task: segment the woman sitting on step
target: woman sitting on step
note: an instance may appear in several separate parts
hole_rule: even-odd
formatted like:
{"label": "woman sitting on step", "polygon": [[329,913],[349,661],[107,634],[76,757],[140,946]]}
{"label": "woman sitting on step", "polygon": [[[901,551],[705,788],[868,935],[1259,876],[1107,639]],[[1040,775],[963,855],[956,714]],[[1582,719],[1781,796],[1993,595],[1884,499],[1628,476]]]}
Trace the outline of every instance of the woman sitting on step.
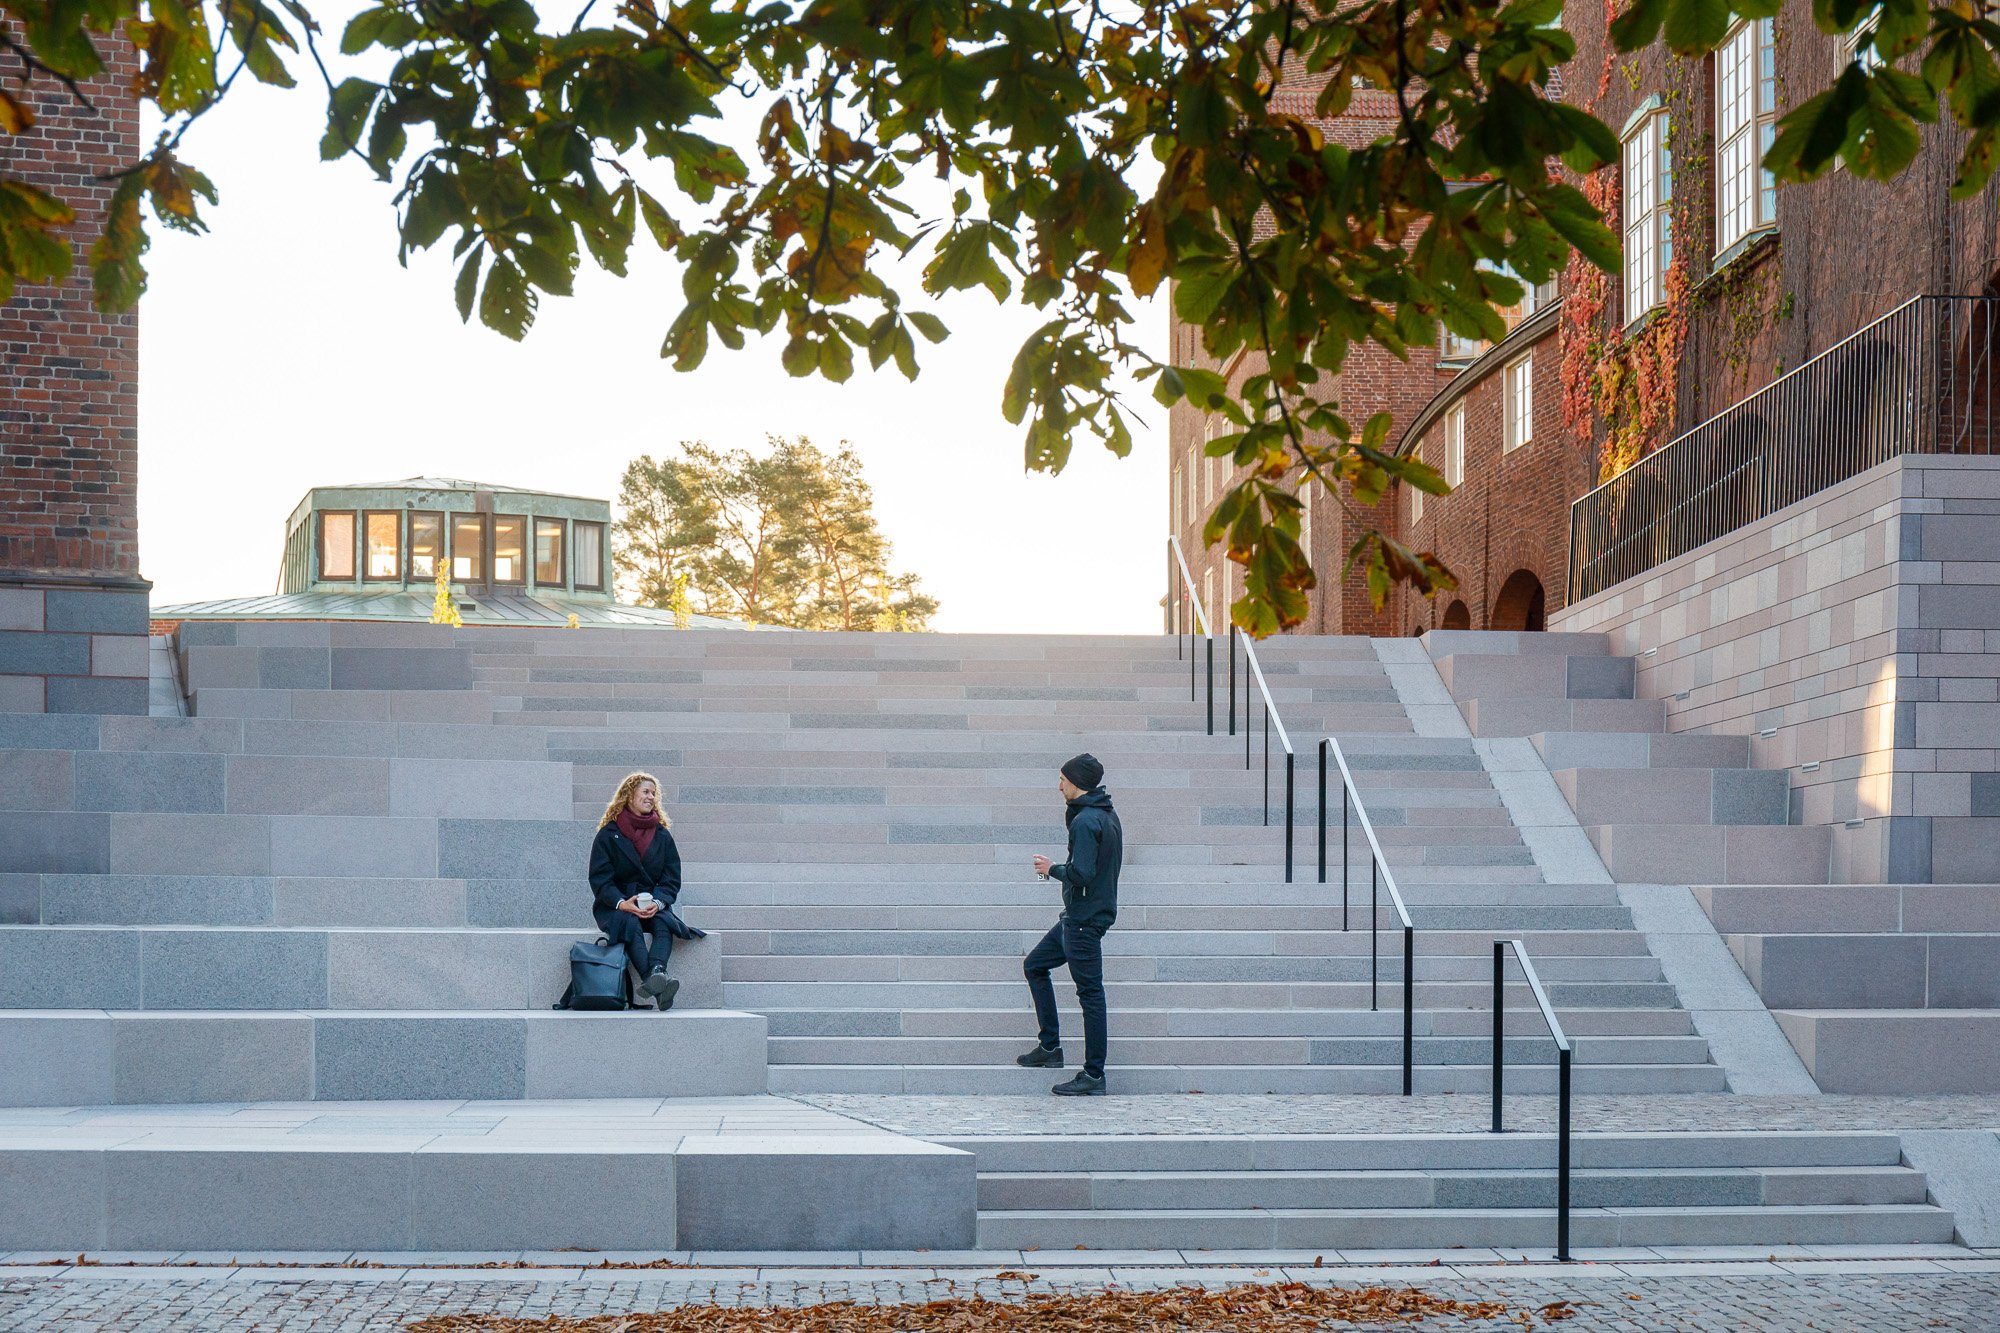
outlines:
{"label": "woman sitting on step", "polygon": [[623,778],[606,808],[592,846],[588,875],[594,897],[593,914],[606,939],[624,947],[628,961],[639,977],[638,994],[653,998],[661,1011],[670,1008],[680,983],[667,977],[666,968],[674,938],[698,939],[706,933],[685,925],[672,909],[681,888],[681,863],[668,820],[660,811],[658,782],[652,775],[640,771]]}

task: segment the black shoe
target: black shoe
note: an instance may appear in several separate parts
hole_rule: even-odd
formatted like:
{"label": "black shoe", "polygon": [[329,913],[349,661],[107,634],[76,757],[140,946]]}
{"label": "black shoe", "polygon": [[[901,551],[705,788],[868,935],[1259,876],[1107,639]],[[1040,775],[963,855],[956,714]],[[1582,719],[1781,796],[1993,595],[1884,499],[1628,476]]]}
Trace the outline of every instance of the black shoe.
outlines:
{"label": "black shoe", "polygon": [[1028,1068],[1052,1068],[1059,1069],[1064,1067],[1064,1056],[1061,1046],[1043,1047],[1038,1044],[1035,1048],[1016,1057],[1016,1064]]}
{"label": "black shoe", "polygon": [[642,994],[653,997],[659,1010],[670,1009],[680,985],[679,981],[671,979],[667,976],[664,967],[656,967],[640,984],[639,989]]}
{"label": "black shoe", "polygon": [[1106,1094],[1106,1080],[1101,1076],[1093,1076],[1085,1072],[1081,1072],[1073,1078],[1052,1088],[1052,1094],[1059,1096],[1101,1096]]}

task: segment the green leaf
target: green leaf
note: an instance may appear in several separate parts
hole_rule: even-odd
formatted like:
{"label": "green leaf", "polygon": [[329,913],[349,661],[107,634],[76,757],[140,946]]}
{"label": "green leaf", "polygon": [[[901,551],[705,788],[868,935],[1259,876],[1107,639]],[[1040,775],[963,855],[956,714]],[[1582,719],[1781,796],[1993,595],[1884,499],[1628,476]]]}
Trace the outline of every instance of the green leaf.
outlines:
{"label": "green leaf", "polygon": [[455,303],[462,323],[469,322],[473,308],[482,257],[482,248],[475,245],[460,268],[454,286]]}
{"label": "green leaf", "polygon": [[939,317],[927,312],[917,311],[909,311],[906,316],[908,320],[928,342],[935,344],[940,343],[949,336],[948,328]]}
{"label": "green leaf", "polygon": [[523,272],[505,256],[496,256],[488,270],[480,301],[480,318],[486,326],[515,341],[523,339],[534,318],[537,299]]}
{"label": "green leaf", "polygon": [[1730,0],[1669,0],[1663,27],[1666,44],[1675,53],[1683,55],[1705,54],[1719,46],[1727,35],[1734,16]]}

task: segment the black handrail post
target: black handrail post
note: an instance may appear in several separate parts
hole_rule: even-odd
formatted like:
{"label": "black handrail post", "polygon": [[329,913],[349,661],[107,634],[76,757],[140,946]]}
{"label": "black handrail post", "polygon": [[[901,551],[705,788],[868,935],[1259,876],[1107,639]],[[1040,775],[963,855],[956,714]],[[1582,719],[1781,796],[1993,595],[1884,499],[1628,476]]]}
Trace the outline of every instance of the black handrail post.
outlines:
{"label": "black handrail post", "polygon": [[1295,795],[1295,754],[1289,750],[1286,755],[1286,808],[1285,881],[1291,883],[1294,877],[1294,825]]}
{"label": "black handrail post", "polygon": [[1342,932],[1349,930],[1349,883],[1350,879],[1349,848],[1349,793],[1345,777],[1343,774],[1342,797],[1342,891]]}
{"label": "black handrail post", "polygon": [[1404,942],[1403,1028],[1403,1081],[1402,1092],[1404,1096],[1413,1096],[1414,983],[1414,927],[1406,924],[1403,928]]}
{"label": "black handrail post", "polygon": [[1326,862],[1327,841],[1326,836],[1327,778],[1328,742],[1323,738],[1318,747],[1318,850],[1317,883],[1327,883]]}
{"label": "black handrail post", "polygon": [[1566,1046],[1558,1049],[1559,1071],[1559,1120],[1558,1207],[1557,1260],[1566,1262],[1571,1258],[1569,1245],[1571,1201],[1570,1194],[1571,1160],[1571,1090],[1572,1052]]}
{"label": "black handrail post", "polygon": [[1264,758],[1263,769],[1263,826],[1268,827],[1270,822],[1270,714],[1268,705],[1264,708],[1263,717]]}
{"label": "black handrail post", "polygon": [[1235,642],[1237,630],[1232,621],[1228,631],[1228,640],[1226,645],[1228,656],[1228,734],[1232,736],[1236,735],[1236,649]]}
{"label": "black handrail post", "polygon": [[1379,898],[1378,894],[1379,866],[1371,851],[1371,913],[1370,926],[1371,948],[1371,1011],[1378,1011],[1378,972],[1379,968],[1378,937]]}
{"label": "black handrail post", "polygon": [[1206,640],[1207,678],[1207,735],[1214,736],[1215,704],[1213,693],[1214,680],[1213,659],[1214,638],[1211,632]]}
{"label": "black handrail post", "polygon": [[1503,1057],[1504,1025],[1504,941],[1496,939],[1493,944],[1493,1024],[1491,1096],[1491,1115],[1492,1133],[1502,1133],[1502,1097],[1504,1072]]}

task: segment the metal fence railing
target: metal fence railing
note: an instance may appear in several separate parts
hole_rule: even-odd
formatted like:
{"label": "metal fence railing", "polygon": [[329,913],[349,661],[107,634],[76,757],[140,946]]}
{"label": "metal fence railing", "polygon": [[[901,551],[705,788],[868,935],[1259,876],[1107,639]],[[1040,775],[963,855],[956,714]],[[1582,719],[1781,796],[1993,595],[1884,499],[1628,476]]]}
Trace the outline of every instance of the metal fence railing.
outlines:
{"label": "metal fence railing", "polygon": [[1244,677],[1243,727],[1246,771],[1252,766],[1252,738],[1249,723],[1251,707],[1250,685],[1254,682],[1260,692],[1263,708],[1263,821],[1265,828],[1271,825],[1271,795],[1272,729],[1276,728],[1284,759],[1284,812],[1285,882],[1292,882],[1294,874],[1296,764],[1294,748],[1274,702],[1252,639],[1232,625],[1229,638],[1230,672],[1230,732],[1235,732],[1235,647],[1240,639],[1247,668]]}
{"label": "metal fence railing", "polygon": [[[1173,610],[1177,658],[1182,657],[1184,648],[1193,649],[1198,643],[1200,651],[1186,651],[1185,656],[1190,668],[1190,700],[1196,700],[1199,696],[1202,660],[1205,656],[1207,686],[1206,723],[1207,735],[1214,735],[1215,709],[1214,636],[1200,598],[1196,593],[1184,552],[1177,537],[1171,534],[1167,537],[1171,588],[1169,606]],[[1191,620],[1182,622],[1180,608],[1183,602],[1191,612]]]}
{"label": "metal fence railing", "polygon": [[2000,297],[1918,296],[1674,440],[1577,500],[1572,507],[1569,603],[1581,601],[1888,460],[1910,453],[2000,453],[2000,384],[1996,384],[1995,342],[2000,339]]}
{"label": "metal fence railing", "polygon": [[1493,941],[1493,1033],[1491,1093],[1491,1125],[1493,1134],[1503,1133],[1502,1107],[1503,1099],[1505,1027],[1505,960],[1509,950],[1516,957],[1535,1004],[1555,1044],[1558,1060],[1557,1260],[1570,1260],[1571,1180],[1571,1102],[1573,1050],[1520,939]]}
{"label": "metal fence railing", "polygon": [[1327,882],[1329,755],[1338,767],[1342,799],[1341,859],[1342,904],[1342,931],[1348,930],[1350,903],[1350,816],[1359,823],[1369,851],[1371,872],[1371,897],[1369,910],[1371,1011],[1379,1009],[1379,1002],[1381,889],[1386,886],[1402,937],[1402,1095],[1413,1095],[1415,927],[1362,800],[1344,753],[1337,739],[1326,737],[1319,742],[1318,883]]}

